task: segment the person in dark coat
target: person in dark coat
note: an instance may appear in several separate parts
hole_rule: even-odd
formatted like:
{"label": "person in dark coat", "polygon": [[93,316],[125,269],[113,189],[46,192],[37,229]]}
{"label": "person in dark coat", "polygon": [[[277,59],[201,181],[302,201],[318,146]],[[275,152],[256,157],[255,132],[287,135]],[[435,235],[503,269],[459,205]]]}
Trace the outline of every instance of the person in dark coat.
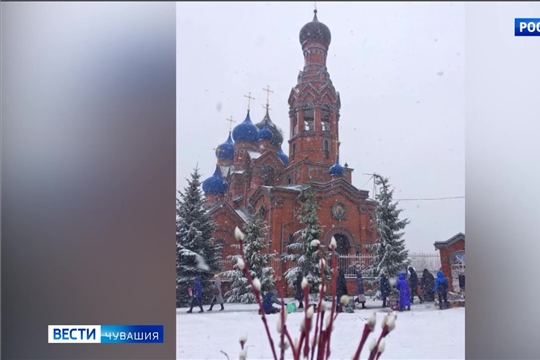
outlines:
{"label": "person in dark coat", "polygon": [[407,282],[406,275],[405,273],[400,273],[398,277],[398,281],[397,282],[396,287],[400,294],[399,301],[399,309],[400,311],[404,311],[405,309],[410,310],[411,301],[411,297],[409,289],[409,283]]}
{"label": "person in dark coat", "polygon": [[423,298],[424,301],[434,301],[434,293],[433,288],[435,284],[435,281],[433,275],[426,269],[424,269],[421,281],[421,285]]}
{"label": "person in dark coat", "polygon": [[410,303],[413,304],[414,302],[414,296],[418,296],[420,303],[423,303],[423,299],[418,292],[418,288],[419,282],[418,276],[414,268],[410,267],[409,268],[410,276],[409,280],[410,284],[410,290],[411,296]]}
{"label": "person in dark coat", "polygon": [[365,304],[366,300],[364,292],[363,282],[362,273],[360,269],[356,269],[357,274],[356,283],[356,291],[357,297],[355,300],[355,302],[362,304],[362,308],[365,309]]}
{"label": "person in dark coat", "polygon": [[262,302],[263,309],[266,315],[267,314],[272,314],[279,313],[280,309],[276,307],[272,306],[275,304],[282,305],[282,304],[286,306],[286,304],[283,304],[279,299],[277,295],[277,291],[275,290],[271,290],[264,295]]}
{"label": "person in dark coat", "polygon": [[192,300],[190,309],[186,312],[191,313],[192,313],[193,308],[197,302],[200,309],[199,313],[205,312],[204,311],[202,305],[202,283],[200,277],[195,277],[194,281],[194,285],[192,290],[193,292]]}
{"label": "person in dark coat", "polygon": [[303,276],[301,272],[300,271],[297,275],[297,277],[295,283],[296,290],[295,294],[295,298],[299,303],[298,309],[299,308],[303,308],[303,297],[304,299],[302,285]]}
{"label": "person in dark coat", "polygon": [[341,268],[338,270],[338,274],[336,284],[337,305],[338,309],[341,301],[342,296],[347,295],[348,295],[345,276],[344,272]]}
{"label": "person in dark coat", "polygon": [[437,273],[437,277],[435,281],[434,292],[437,292],[439,301],[439,308],[442,310],[448,308],[448,306],[447,295],[449,286],[448,285],[448,281],[440,269]]}
{"label": "person in dark coat", "polygon": [[379,288],[381,296],[383,303],[382,305],[384,309],[385,308],[387,307],[387,298],[390,294],[391,289],[390,286],[389,281],[385,273],[382,273],[380,279]]}
{"label": "person in dark coat", "polygon": [[223,311],[224,309],[224,300],[222,295],[221,286],[221,282],[219,278],[217,278],[212,286],[213,296],[210,308],[209,307],[208,311],[212,311],[214,305],[217,303],[221,305],[221,309],[218,311]]}

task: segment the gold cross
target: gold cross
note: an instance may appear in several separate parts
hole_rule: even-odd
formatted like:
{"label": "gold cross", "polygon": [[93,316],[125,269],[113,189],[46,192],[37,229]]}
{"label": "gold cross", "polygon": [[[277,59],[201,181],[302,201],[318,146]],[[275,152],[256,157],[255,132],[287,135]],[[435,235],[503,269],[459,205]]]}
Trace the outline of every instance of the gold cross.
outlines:
{"label": "gold cross", "polygon": [[232,128],[232,124],[236,122],[235,119],[234,121],[232,116],[230,116],[230,117],[225,120],[228,121],[230,123],[229,126],[229,132],[230,132]]}
{"label": "gold cross", "polygon": [[248,100],[248,112],[250,109],[250,104],[251,100],[255,100],[255,98],[251,96],[251,92],[249,92],[248,95],[244,95],[244,98],[245,96]]}
{"label": "gold cross", "polygon": [[270,93],[274,93],[274,91],[270,90],[270,88],[268,84],[267,88],[262,88],[264,89],[262,90],[267,92],[267,99],[265,108],[268,110],[269,108],[269,99]]}

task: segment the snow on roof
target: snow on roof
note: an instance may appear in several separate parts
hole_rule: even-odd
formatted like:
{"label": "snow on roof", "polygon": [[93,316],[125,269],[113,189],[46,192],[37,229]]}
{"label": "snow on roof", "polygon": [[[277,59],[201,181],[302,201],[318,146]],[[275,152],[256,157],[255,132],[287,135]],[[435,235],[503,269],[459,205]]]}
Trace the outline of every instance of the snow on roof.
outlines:
{"label": "snow on roof", "polygon": [[465,234],[464,234],[460,232],[449,239],[445,241],[439,241],[434,243],[435,248],[438,249],[447,247],[461,240],[465,241]]}
{"label": "snow on roof", "polygon": [[226,176],[233,172],[234,168],[234,166],[230,165],[231,166],[223,165],[219,167],[220,168],[222,176]]}
{"label": "snow on roof", "polygon": [[241,217],[243,221],[248,222],[248,218],[246,214],[241,210],[235,210],[237,214]]}
{"label": "snow on roof", "polygon": [[308,184],[298,184],[296,185],[292,185],[278,186],[274,188],[278,189],[293,190],[298,191],[302,191],[310,187],[310,185]]}
{"label": "snow on roof", "polygon": [[244,170],[235,170],[237,171],[233,171],[232,173],[237,174],[243,174],[244,172]]}
{"label": "snow on roof", "polygon": [[248,151],[248,153],[251,159],[256,159],[260,157],[261,155],[260,153],[256,152]]}

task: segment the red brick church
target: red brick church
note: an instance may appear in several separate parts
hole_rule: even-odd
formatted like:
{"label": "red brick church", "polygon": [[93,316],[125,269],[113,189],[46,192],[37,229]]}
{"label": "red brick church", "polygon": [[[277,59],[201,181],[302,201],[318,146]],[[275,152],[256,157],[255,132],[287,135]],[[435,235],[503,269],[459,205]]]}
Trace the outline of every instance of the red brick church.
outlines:
{"label": "red brick church", "polygon": [[248,214],[257,214],[264,218],[268,226],[267,239],[270,251],[279,255],[287,252],[287,245],[292,242],[294,233],[302,228],[297,219],[305,190],[311,188],[319,202],[319,219],[324,231],[320,241],[327,245],[333,235],[337,240],[339,254],[366,254],[365,244],[375,242],[375,235],[370,230],[370,216],[376,205],[368,197],[368,192],[352,186],[353,169],[340,163],[339,143],[340,97],[331,80],[326,64],[331,35],[329,28],[317,19],[316,9],[314,18],[301,29],[299,38],[304,59],[304,66],[288,98],[289,110],[289,125],[288,156],[283,150],[284,134],[271,119],[268,106],[262,119],[254,124],[249,107],[244,121],[233,128],[225,142],[216,148],[217,163],[214,174],[202,183],[211,215],[217,226],[213,237],[224,244],[224,257],[237,252],[231,245],[235,243],[234,234],[235,227],[243,228]]}

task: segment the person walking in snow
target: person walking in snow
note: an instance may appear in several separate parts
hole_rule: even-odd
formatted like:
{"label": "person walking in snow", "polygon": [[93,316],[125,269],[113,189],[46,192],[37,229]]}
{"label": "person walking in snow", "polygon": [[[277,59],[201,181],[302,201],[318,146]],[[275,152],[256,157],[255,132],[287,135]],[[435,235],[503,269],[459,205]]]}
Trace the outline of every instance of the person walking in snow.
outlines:
{"label": "person walking in snow", "polygon": [[202,285],[200,277],[195,277],[194,282],[194,286],[192,290],[193,293],[191,305],[190,309],[186,312],[191,313],[192,313],[193,308],[197,302],[200,309],[199,313],[205,312],[204,311],[202,305]]}
{"label": "person walking in snow", "polygon": [[336,282],[337,307],[338,311],[340,309],[341,299],[344,295],[348,295],[348,293],[344,271],[340,268],[339,268],[337,277]]}
{"label": "person walking in snow", "polygon": [[366,309],[365,304],[366,300],[364,292],[363,280],[362,276],[362,272],[360,268],[356,268],[356,272],[357,276],[356,281],[356,291],[357,297],[355,300],[355,302],[362,304],[362,309]]}
{"label": "person walking in snow", "polygon": [[383,302],[382,307],[385,308],[387,307],[387,298],[390,294],[391,290],[388,278],[387,279],[386,273],[382,272],[381,275],[379,284],[379,288],[381,296]]}
{"label": "person walking in snow", "polygon": [[304,300],[302,285],[303,276],[301,272],[299,272],[296,279],[295,284],[296,291],[295,294],[295,298],[299,303],[298,309],[303,308],[303,298]]}
{"label": "person walking in snow", "polygon": [[404,273],[400,273],[398,277],[398,281],[397,282],[396,287],[400,294],[399,301],[399,311],[404,311],[405,309],[410,310],[411,301],[411,297],[409,289],[409,285],[406,278],[406,274]]}
{"label": "person walking in snow", "polygon": [[223,311],[224,309],[224,300],[222,295],[221,286],[221,280],[217,277],[212,287],[213,297],[211,303],[211,305],[208,311],[212,311],[213,307],[216,303],[220,304],[221,308],[219,311]]}
{"label": "person walking in snow", "polygon": [[440,269],[437,273],[437,277],[435,281],[434,292],[437,292],[438,295],[439,305],[440,310],[447,309],[448,307],[447,295],[448,291],[448,281]]}
{"label": "person walking in snow", "polygon": [[422,302],[423,304],[423,298],[419,295],[418,290],[419,281],[418,276],[416,272],[413,267],[409,267],[410,277],[409,279],[410,283],[411,297],[410,301],[412,305],[414,302],[414,298],[416,295],[419,299],[421,304]]}
{"label": "person walking in snow", "polygon": [[[279,308],[272,306],[275,304],[282,305],[286,306],[286,304],[281,302],[277,296],[277,292],[274,288],[274,290],[268,291],[264,296],[262,302],[263,309],[266,315],[267,314],[275,314],[280,312]],[[259,312],[260,314],[260,309]]]}
{"label": "person walking in snow", "polygon": [[435,284],[434,276],[430,273],[428,269],[424,269],[423,274],[421,280],[421,284],[423,299],[425,301],[434,301],[434,293],[433,288]]}

